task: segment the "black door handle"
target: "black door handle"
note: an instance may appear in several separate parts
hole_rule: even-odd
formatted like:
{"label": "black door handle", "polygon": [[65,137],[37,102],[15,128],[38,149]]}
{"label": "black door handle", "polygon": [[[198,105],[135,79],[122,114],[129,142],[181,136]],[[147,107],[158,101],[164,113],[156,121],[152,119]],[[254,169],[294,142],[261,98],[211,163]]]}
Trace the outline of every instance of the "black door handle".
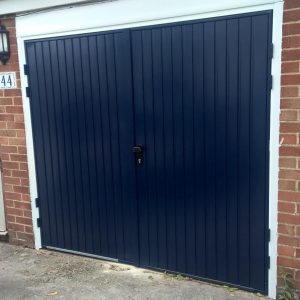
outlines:
{"label": "black door handle", "polygon": [[141,145],[137,145],[133,147],[133,153],[135,154],[135,158],[136,162],[138,165],[142,165],[144,161],[144,147]]}

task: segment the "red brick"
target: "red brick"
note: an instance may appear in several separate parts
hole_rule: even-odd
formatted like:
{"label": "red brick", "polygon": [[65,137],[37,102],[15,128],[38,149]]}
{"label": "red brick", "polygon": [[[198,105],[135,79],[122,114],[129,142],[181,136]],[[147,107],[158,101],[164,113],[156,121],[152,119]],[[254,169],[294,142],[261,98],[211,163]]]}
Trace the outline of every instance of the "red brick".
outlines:
{"label": "red brick", "polygon": [[294,225],[284,224],[278,224],[278,233],[282,235],[286,235],[293,236],[295,235],[295,227]]}
{"label": "red brick", "polygon": [[284,9],[286,10],[288,9],[299,8],[299,0],[285,0],[284,3]]}
{"label": "red brick", "polygon": [[278,244],[281,245],[285,245],[295,247],[300,247],[300,239],[298,237],[294,237],[285,235],[279,235],[278,238]]}
{"label": "red brick", "polygon": [[0,114],[0,121],[14,121],[14,117],[11,113],[10,115],[6,114]]}
{"label": "red brick", "polygon": [[24,225],[20,224],[7,222],[8,226],[9,229],[11,230],[23,232],[25,231]]}
{"label": "red brick", "polygon": [[10,157],[12,161],[23,162],[27,162],[27,157],[26,155],[12,154],[11,153]]}
{"label": "red brick", "polygon": [[[299,21],[300,19],[300,9],[293,9],[295,10],[290,10],[284,11],[283,20],[284,23],[291,22]],[[296,7],[296,8],[300,8],[298,7],[300,6]]]}
{"label": "red brick", "polygon": [[8,89],[4,90],[4,93],[5,97],[10,97],[21,96],[21,90],[19,89]]}
{"label": "red brick", "polygon": [[282,257],[278,257],[278,265],[291,268],[296,268],[300,269],[300,260],[297,260],[292,258]]}
{"label": "red brick", "polygon": [[283,145],[292,145],[297,144],[297,134],[280,134],[280,143]]}
{"label": "red brick", "polygon": [[21,171],[15,170],[13,170],[12,173],[12,177],[28,178],[28,171],[25,171],[21,170],[23,171],[19,170]]}
{"label": "red brick", "polygon": [[278,204],[278,210],[279,212],[288,213],[296,213],[296,204],[294,203],[289,202],[285,202],[279,201]]}
{"label": "red brick", "polygon": [[291,23],[289,24],[283,24],[283,36],[293,35],[298,34],[300,34],[300,23]]}
{"label": "red brick", "polygon": [[22,106],[6,106],[6,112],[9,113],[23,113],[23,109]]}
{"label": "red brick", "polygon": [[[27,232],[17,232],[17,238],[21,240],[25,240],[24,241],[33,243],[33,241],[32,228],[28,226],[25,226],[25,231]],[[26,230],[30,230],[31,234],[26,233],[29,232]]]}
{"label": "red brick", "polygon": [[279,200],[286,201],[296,202],[300,202],[300,192],[281,191],[279,191],[278,196]]}
{"label": "red brick", "polygon": [[292,179],[296,180],[300,180],[300,171],[298,170],[280,170],[279,174],[279,178],[282,179],[292,180]]}
{"label": "red brick", "polygon": [[13,103],[13,98],[0,98],[0,105],[12,105]]}
{"label": "red brick", "polygon": [[25,135],[25,130],[17,130],[16,133],[17,133],[17,137],[23,137],[24,139]]}
{"label": "red brick", "polygon": [[14,121],[17,123],[24,123],[24,116],[21,114],[15,114],[14,117]]}
{"label": "red brick", "polygon": [[21,180],[21,185],[24,186],[29,186],[29,179],[25,178],[27,179],[23,178]]}
{"label": "red brick", "polygon": [[299,72],[299,62],[286,62],[282,63],[282,73],[292,73]]}
{"label": "red brick", "polygon": [[4,191],[7,192],[13,192],[13,186],[9,184],[5,184],[4,187]]}
{"label": "red brick", "polygon": [[295,191],[296,186],[296,182],[291,180],[292,181],[288,180],[279,180],[279,190],[284,190],[289,191],[287,190],[294,191]]}
{"label": "red brick", "polygon": [[297,121],[298,115],[298,114],[297,110],[282,110],[280,116],[280,120],[283,121]]}
{"label": "red brick", "polygon": [[300,146],[281,146],[280,149],[279,154],[280,152],[280,156],[300,156]]}
{"label": "red brick", "polygon": [[281,97],[298,97],[299,95],[299,88],[296,86],[284,86],[282,87],[281,88]]}
{"label": "red brick", "polygon": [[23,129],[25,128],[24,123],[20,122],[7,122],[6,124],[6,128],[9,129]]}
{"label": "red brick", "polygon": [[32,220],[30,218],[20,217],[17,216],[16,219],[16,223],[17,223],[25,225],[32,225]]}
{"label": "red brick", "polygon": [[[300,85],[300,74],[285,74],[281,76],[281,84],[284,85]],[[300,58],[300,48],[299,50],[299,60]],[[293,50],[289,51],[292,52],[292,51]]]}
{"label": "red brick", "polygon": [[29,193],[29,189],[28,187],[18,186],[14,186],[14,192],[21,193],[21,194],[23,193],[27,194]]}
{"label": "red brick", "polygon": [[300,131],[300,122],[298,123],[281,123],[280,125],[280,129],[281,133],[299,133]]}
{"label": "red brick", "polygon": [[26,145],[26,142],[24,138],[10,138],[9,140],[9,144],[12,145]]}
{"label": "red brick", "polygon": [[31,210],[31,204],[27,202],[18,201],[14,201],[14,207],[17,208],[25,210]]}
{"label": "red brick", "polygon": [[15,146],[9,146],[1,145],[0,150],[1,153],[9,153],[7,154],[14,153],[18,153],[18,148]]}
{"label": "red brick", "polygon": [[16,185],[20,185],[21,181],[21,179],[17,178],[10,177],[6,177],[4,180],[6,183]]}
{"label": "red brick", "polygon": [[280,168],[296,168],[296,158],[280,158],[279,163]]}
{"label": "red brick", "polygon": [[24,213],[24,217],[31,218],[32,216],[32,215],[31,211],[25,210],[22,212]]}
{"label": "red brick", "polygon": [[280,256],[293,257],[295,252],[295,248],[290,246],[283,245],[279,245],[278,248],[278,255]]}
{"label": "red brick", "polygon": [[[284,49],[282,52],[282,60],[283,62],[288,61],[293,61],[300,60],[300,49]],[[291,81],[287,81],[283,80],[282,83],[283,85],[288,84],[298,84],[299,82],[296,75],[295,75],[293,80]],[[284,75],[283,77],[287,76],[288,75]],[[292,77],[291,75],[288,77]]]}
{"label": "red brick", "polygon": [[281,109],[300,109],[300,98],[282,98],[280,103]]}
{"label": "red brick", "polygon": [[27,162],[21,162],[20,165],[20,170],[24,170],[27,171],[28,170],[28,166]]}
{"label": "red brick", "polygon": [[17,162],[11,162],[3,161],[2,164],[3,168],[6,169],[10,169],[19,170],[19,163]]}
{"label": "red brick", "polygon": [[20,146],[18,146],[18,153],[21,154],[27,154],[27,150],[26,147]]}
{"label": "red brick", "polygon": [[6,209],[6,213],[10,215],[19,216],[23,216],[23,211],[24,210],[15,208],[7,207]]}
{"label": "red brick", "polygon": [[[282,44],[282,46],[284,49],[289,48],[299,48],[300,46],[300,35],[298,36],[293,36],[283,37]],[[294,62],[295,66],[298,65],[298,70],[297,68],[296,72],[299,71],[299,62]]]}
{"label": "red brick", "polygon": [[6,130],[0,130],[0,136],[2,137],[4,136],[7,137],[5,136],[10,137],[16,137],[16,131],[14,130],[8,130],[4,129]]}
{"label": "red brick", "polygon": [[[300,224],[300,215],[296,215],[287,213],[283,213],[279,212],[278,215],[278,222],[280,223],[294,225]],[[300,240],[299,241],[300,243]]]}

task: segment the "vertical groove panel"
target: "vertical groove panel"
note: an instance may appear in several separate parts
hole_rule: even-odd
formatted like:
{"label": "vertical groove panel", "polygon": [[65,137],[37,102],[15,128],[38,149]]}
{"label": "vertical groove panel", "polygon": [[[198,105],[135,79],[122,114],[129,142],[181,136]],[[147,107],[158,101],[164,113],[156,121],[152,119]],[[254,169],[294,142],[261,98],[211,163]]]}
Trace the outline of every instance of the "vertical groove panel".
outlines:
{"label": "vertical groove panel", "polygon": [[[133,81],[134,99],[139,99],[134,102],[134,111],[135,113],[134,118],[135,124],[138,124],[135,129],[135,140],[136,144],[145,145],[145,127],[144,104],[144,100],[143,77],[144,79],[143,60],[142,35],[141,32],[137,32],[133,31],[131,34],[132,56],[134,58],[132,62],[133,76]],[[137,187],[136,187],[138,196],[139,232],[140,249],[139,258],[139,265],[145,265],[149,264],[149,238],[148,215],[147,209],[148,205],[148,192],[146,186],[146,161],[145,164],[136,170],[137,172]],[[145,150],[145,157],[147,154],[147,147]]]}
{"label": "vertical groove panel", "polygon": [[250,162],[249,158],[250,140],[250,130],[249,123],[250,121],[249,106],[251,94],[251,37],[251,18],[247,18],[240,20],[239,29],[239,102],[238,123],[239,129],[238,144],[239,160],[240,160],[238,173],[239,171],[239,196],[243,201],[238,209],[238,225],[239,229],[238,236],[239,249],[238,256],[238,268],[239,279],[242,284],[246,286],[250,283],[249,273],[250,267],[249,238],[249,221],[250,193],[249,178]]}
{"label": "vertical groove panel", "polygon": [[[71,213],[76,211],[76,201],[74,196],[73,181],[73,176],[74,172],[72,163],[73,157],[71,146],[72,145],[71,136],[69,108],[69,97],[68,88],[66,72],[66,48],[64,39],[57,41],[57,56],[53,56],[52,61],[52,68],[53,88],[59,86],[59,99],[56,106],[57,107],[58,129],[59,144],[61,148],[59,151],[61,172],[62,197],[64,204],[64,212],[65,214],[64,221],[66,229],[65,234],[66,245],[67,249],[72,249],[78,245],[77,226],[77,222],[76,213]],[[58,76],[53,75],[58,68]]]}
{"label": "vertical groove panel", "polygon": [[174,201],[175,197],[174,180],[174,143],[173,114],[174,106],[172,101],[173,97],[173,81],[172,58],[172,29],[167,27],[162,29],[162,50],[163,80],[164,116],[165,124],[164,122],[165,145],[165,168],[166,172],[165,175],[168,180],[165,180],[166,190],[166,208],[167,236],[167,268],[171,270],[177,270],[176,259],[177,255],[176,234],[176,209]]}
{"label": "vertical groove panel", "polygon": [[195,24],[193,27],[193,47],[194,77],[193,79],[195,104],[194,107],[194,121],[195,155],[194,178],[193,183],[195,187],[195,211],[194,216],[196,228],[195,233],[196,270],[196,274],[203,277],[206,277],[206,214],[205,193],[206,187],[204,175],[205,171],[205,153],[204,130],[205,112],[204,105],[205,107],[204,90],[204,45],[203,40],[204,28],[204,24]]}
{"label": "vertical groove panel", "polygon": [[186,261],[185,272],[191,274],[196,274],[196,269],[195,236],[195,220],[194,216],[195,206],[195,187],[193,183],[195,158],[194,112],[195,108],[194,106],[193,61],[193,25],[187,25],[182,27],[182,47],[183,67],[182,71],[183,83],[182,91],[183,97],[182,99],[183,103],[183,137],[184,159],[183,157],[184,165],[185,181],[184,183],[185,213],[184,217],[185,221],[184,227],[185,233],[185,256]]}
{"label": "vertical groove panel", "polygon": [[183,101],[182,97],[183,93],[182,62],[182,37],[181,26],[172,27],[172,57],[173,99],[173,127],[174,133],[173,137],[174,143],[174,158],[173,162],[174,166],[174,173],[175,177],[172,183],[175,191],[175,201],[173,205],[175,205],[175,223],[176,245],[177,250],[176,263],[177,269],[181,272],[185,272],[185,217],[184,219],[185,209],[184,184],[184,151],[183,135],[184,137],[183,128]]}
{"label": "vertical groove panel", "polygon": [[51,145],[51,141],[50,134],[48,108],[47,110],[48,101],[46,85],[45,78],[44,67],[43,46],[43,42],[38,42],[36,45],[36,56],[37,68],[39,91],[39,96],[38,100],[39,102],[41,119],[43,124],[43,132],[42,132],[44,148],[44,163],[46,182],[47,198],[49,205],[49,218],[54,219],[51,222],[53,226],[53,229],[51,233],[51,241],[54,245],[58,245],[58,230],[61,231],[57,227],[57,213],[59,213],[57,210],[57,200],[55,196],[55,191],[53,173]]}
{"label": "vertical groove panel", "polygon": [[148,193],[147,198],[148,233],[149,245],[149,265],[157,266],[157,211],[156,196],[155,173],[156,169],[155,162],[155,145],[154,134],[155,130],[154,117],[154,113],[153,106],[154,108],[153,85],[153,69],[152,36],[152,30],[144,30],[142,34],[143,51],[142,55],[143,59],[143,88],[144,110],[145,132],[144,138],[146,147],[145,151],[146,161],[145,165],[147,182],[147,189]]}
{"label": "vertical groove panel", "polygon": [[87,199],[87,187],[86,183],[87,177],[86,148],[85,125],[86,121],[84,117],[84,109],[83,104],[84,100],[83,91],[84,93],[82,78],[82,70],[81,51],[80,38],[76,38],[72,40],[73,54],[73,69],[75,96],[74,114],[73,116],[75,125],[77,130],[76,135],[74,146],[76,150],[76,165],[79,169],[76,173],[76,184],[79,188],[79,195],[81,195],[83,201],[79,201],[80,206],[78,207],[79,235],[83,237],[80,240],[81,244],[80,247],[80,251],[85,252],[87,251],[87,240],[90,236],[87,236],[87,228],[89,224],[86,219],[87,217],[86,215],[88,206]]}
{"label": "vertical groove panel", "polygon": [[238,154],[237,148],[238,142],[237,137],[238,127],[237,129],[238,111],[238,19],[227,20],[227,99],[227,139],[226,143],[227,147],[227,205],[228,250],[227,252],[228,266],[228,279],[231,281],[238,281],[238,270],[237,259],[238,255],[237,240],[238,229],[237,225],[238,194],[237,196],[238,176]]}
{"label": "vertical groove panel", "polygon": [[207,277],[216,278],[216,250],[218,246],[216,244],[216,219],[215,208],[216,204],[215,193],[216,192],[215,187],[215,138],[215,57],[214,53],[215,49],[215,26],[214,22],[209,22],[204,24],[204,35],[203,39],[204,49],[204,92],[205,104],[204,109],[205,113],[204,120],[204,128],[205,138],[204,142],[205,148],[205,173],[204,173],[206,189],[205,199],[206,205],[206,228],[207,232],[206,237],[206,253]]}
{"label": "vertical groove panel", "polygon": [[158,260],[157,265],[167,270],[167,245],[166,208],[166,198],[164,181],[165,175],[165,156],[164,149],[165,145],[164,124],[165,124],[164,117],[163,81],[162,50],[162,31],[159,29],[153,29],[152,34],[153,67],[153,69],[154,109],[154,119],[155,155],[156,168],[155,171],[156,186],[157,220],[157,236]]}
{"label": "vertical groove panel", "polygon": [[[129,30],[122,33],[79,36],[38,41],[27,45],[27,57],[30,71],[29,80],[32,91],[31,108],[34,130],[34,142],[38,180],[38,192],[41,199],[41,210],[43,245],[107,256],[130,262],[137,262],[137,220],[134,168],[132,149],[134,142],[131,71],[131,60]],[[126,205],[123,199],[127,199]]]}
{"label": "vertical groove panel", "polygon": [[101,92],[100,99],[101,113],[103,141],[102,145],[103,149],[104,178],[105,184],[105,194],[106,196],[105,203],[103,203],[102,209],[105,209],[106,221],[107,221],[105,225],[107,232],[105,236],[107,239],[108,257],[117,257],[116,251],[115,236],[115,221],[113,208],[114,198],[113,186],[112,173],[112,156],[110,130],[110,119],[109,98],[110,96],[108,86],[107,68],[106,53],[106,36],[97,36],[98,47],[98,51],[100,82]]}
{"label": "vertical groove panel", "polygon": [[227,110],[226,103],[226,95],[227,91],[226,84],[226,58],[227,53],[226,52],[226,21],[223,20],[215,23],[215,67],[216,71],[215,76],[215,116],[216,120],[215,129],[217,147],[216,148],[215,163],[217,171],[215,175],[215,185],[217,206],[216,207],[216,229],[217,251],[217,280],[224,281],[227,277],[227,229],[226,231],[227,224],[227,204],[226,185],[227,181],[226,172],[226,116]]}
{"label": "vertical groove panel", "polygon": [[[38,190],[41,199],[42,239],[43,245],[107,256],[134,264],[184,273],[232,284],[267,293],[267,234],[268,176],[269,103],[271,12],[259,13],[151,27],[33,41],[26,43],[31,93],[31,108]],[[132,149],[135,144],[144,145],[144,165],[136,165]]]}

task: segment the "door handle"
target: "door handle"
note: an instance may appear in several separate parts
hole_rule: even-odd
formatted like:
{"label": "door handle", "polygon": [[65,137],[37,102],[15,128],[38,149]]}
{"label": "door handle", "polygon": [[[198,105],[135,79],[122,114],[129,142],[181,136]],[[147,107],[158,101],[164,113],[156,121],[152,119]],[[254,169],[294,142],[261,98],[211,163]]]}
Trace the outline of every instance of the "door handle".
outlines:
{"label": "door handle", "polygon": [[133,152],[135,156],[135,160],[138,165],[142,165],[144,161],[144,146],[142,145],[137,145],[133,147]]}

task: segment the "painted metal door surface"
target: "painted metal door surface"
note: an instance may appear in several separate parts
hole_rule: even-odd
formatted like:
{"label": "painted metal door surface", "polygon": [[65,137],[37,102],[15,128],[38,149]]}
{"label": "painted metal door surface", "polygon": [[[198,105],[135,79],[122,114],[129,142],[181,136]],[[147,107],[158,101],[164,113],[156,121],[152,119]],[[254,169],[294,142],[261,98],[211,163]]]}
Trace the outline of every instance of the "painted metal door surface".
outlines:
{"label": "painted metal door surface", "polygon": [[258,13],[92,34],[26,42],[36,166],[42,225],[42,242],[44,246],[66,249],[115,258],[141,266],[172,271],[235,285],[262,292],[267,292],[268,253],[268,162],[271,37],[272,14],[268,11]]}
{"label": "painted metal door surface", "polygon": [[245,15],[149,28],[132,29],[132,48],[136,143],[144,146],[145,164],[137,167],[140,255],[140,265],[170,270],[223,282],[227,282],[261,291],[267,291],[268,249],[268,157],[270,78],[271,13],[261,13],[254,15]]}
{"label": "painted metal door surface", "polygon": [[132,92],[131,71],[129,31],[123,32],[34,41],[26,43],[27,57],[29,72],[30,98],[38,189],[40,204],[42,245],[104,256],[135,263],[138,258],[136,215],[135,176],[132,154],[132,146],[134,142]]}

